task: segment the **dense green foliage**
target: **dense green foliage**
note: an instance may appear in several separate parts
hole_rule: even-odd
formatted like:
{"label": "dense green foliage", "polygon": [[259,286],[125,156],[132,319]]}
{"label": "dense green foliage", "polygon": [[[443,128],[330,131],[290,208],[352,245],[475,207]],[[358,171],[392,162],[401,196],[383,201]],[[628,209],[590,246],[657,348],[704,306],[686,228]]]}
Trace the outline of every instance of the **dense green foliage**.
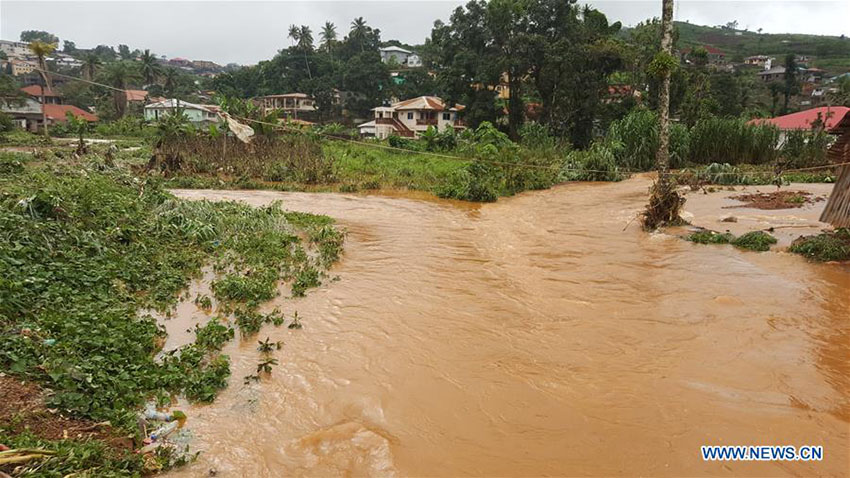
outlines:
{"label": "dense green foliage", "polygon": [[729,244],[736,238],[730,233],[720,233],[709,230],[700,230],[702,231],[695,232],[687,236],[687,240],[701,244]]}
{"label": "dense green foliage", "polygon": [[772,245],[777,243],[777,239],[768,233],[763,231],[752,231],[736,238],[731,243],[735,246],[744,249],[756,251],[768,251]]}
{"label": "dense green foliage", "polygon": [[850,260],[850,229],[844,228],[832,232],[828,232],[817,235],[801,237],[794,242],[789,249],[790,252],[800,254],[812,260],[820,262],[837,261],[846,261]]}
{"label": "dense green foliage", "polygon": [[[339,257],[343,235],[325,218],[284,212],[278,204],[256,209],[236,203],[176,200],[157,183],[94,164],[85,167],[27,165],[26,155],[3,154],[0,170],[0,298],[0,363],[6,371],[38,381],[53,391],[48,404],[82,417],[111,420],[115,426],[128,426],[134,423],[133,410],[149,398],[181,393],[191,400],[210,401],[227,382],[230,360],[217,352],[234,333],[222,322],[213,321],[197,330],[197,342],[167,352],[155,359],[165,332],[145,310],[170,308],[191,277],[198,274],[202,265],[211,262],[219,277],[213,287],[217,298],[247,312],[276,294],[276,283],[291,280],[296,296],[319,283],[320,273]],[[220,284],[228,280],[249,281],[260,275],[258,293],[238,295]],[[310,282],[299,279],[306,271],[312,276]]]}

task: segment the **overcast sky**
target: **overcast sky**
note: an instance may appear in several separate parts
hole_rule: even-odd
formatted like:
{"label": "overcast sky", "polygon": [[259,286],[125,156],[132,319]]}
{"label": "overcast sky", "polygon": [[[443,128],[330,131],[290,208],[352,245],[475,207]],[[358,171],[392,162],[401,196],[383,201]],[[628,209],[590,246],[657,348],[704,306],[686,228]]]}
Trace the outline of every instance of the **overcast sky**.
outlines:
{"label": "overcast sky", "polygon": [[[383,39],[397,39],[410,44],[421,44],[428,35],[435,19],[447,20],[452,10],[465,2],[453,0],[313,1],[172,1],[168,2],[110,1],[24,1],[0,0],[0,39],[17,40],[21,31],[30,29],[47,30],[84,48],[105,44],[116,46],[121,43],[173,57],[251,64],[272,57],[278,49],[288,46],[287,27],[291,24],[307,24],[316,32],[326,20],[334,22],[340,33],[346,32],[353,17],[363,16],[370,25],[381,30]],[[789,1],[744,1],[678,0],[675,19],[699,24],[716,25],[738,20],[740,28],[776,33],[788,32],[839,35],[850,35],[850,0],[832,1],[803,0]],[[610,18],[630,25],[660,14],[661,0],[587,0]]]}

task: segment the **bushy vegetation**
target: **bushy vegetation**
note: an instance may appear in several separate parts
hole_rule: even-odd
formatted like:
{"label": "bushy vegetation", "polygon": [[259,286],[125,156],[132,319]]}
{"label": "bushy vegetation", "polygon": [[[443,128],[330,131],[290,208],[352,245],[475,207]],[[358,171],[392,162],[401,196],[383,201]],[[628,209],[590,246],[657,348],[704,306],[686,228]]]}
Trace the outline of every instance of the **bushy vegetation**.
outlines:
{"label": "bushy vegetation", "polygon": [[837,261],[846,261],[850,260],[850,229],[842,228],[832,232],[828,232],[817,235],[800,237],[790,245],[789,251],[795,253],[800,254],[814,261],[822,262]]}
{"label": "bushy vegetation", "polygon": [[768,251],[772,245],[777,244],[777,239],[768,233],[763,231],[752,231],[736,238],[731,243],[735,246],[744,249],[756,251]]}
{"label": "bushy vegetation", "polygon": [[709,230],[702,230],[693,233],[687,236],[687,240],[701,244],[729,244],[736,238],[730,233],[720,233]]}
{"label": "bushy vegetation", "polygon": [[761,252],[769,250],[772,245],[777,243],[777,239],[766,232],[762,231],[753,231],[742,235],[737,238],[729,232],[721,233],[709,230],[701,230],[684,237],[689,241],[700,244],[731,244],[739,248],[744,249]]}
{"label": "bushy vegetation", "polygon": [[[274,295],[277,282],[291,280],[299,292],[318,284],[321,273],[338,257],[343,238],[328,219],[299,214],[292,224],[279,204],[257,209],[235,203],[192,202],[175,199],[154,180],[142,180],[120,169],[109,169],[95,163],[88,166],[28,165],[25,155],[2,154],[0,165],[0,332],[0,363],[5,371],[35,381],[52,390],[48,405],[82,417],[108,421],[129,431],[135,425],[134,410],[147,399],[167,400],[169,394],[180,393],[192,400],[210,401],[227,382],[230,361],[217,350],[233,335],[231,327],[215,321],[197,330],[197,342],[165,353],[156,359],[165,331],[145,309],[166,310],[174,305],[178,293],[206,262],[212,264],[221,281],[263,279],[259,294],[233,294],[231,288],[213,286],[217,299],[249,313],[263,300]],[[312,281],[298,279],[305,269],[311,271]],[[1,441],[7,445],[17,440],[0,433]]]}
{"label": "bushy vegetation", "polygon": [[688,161],[695,164],[727,163],[732,165],[741,164],[764,164],[774,162],[778,157],[779,130],[773,126],[748,124],[744,119],[709,118],[697,122],[689,132],[689,142]]}

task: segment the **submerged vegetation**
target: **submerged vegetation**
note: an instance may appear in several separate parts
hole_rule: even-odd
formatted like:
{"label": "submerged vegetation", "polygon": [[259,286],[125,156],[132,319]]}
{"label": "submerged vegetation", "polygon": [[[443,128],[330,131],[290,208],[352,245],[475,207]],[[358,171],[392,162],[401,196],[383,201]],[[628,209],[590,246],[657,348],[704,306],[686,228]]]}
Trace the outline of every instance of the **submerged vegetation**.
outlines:
{"label": "submerged vegetation", "polygon": [[[27,155],[2,153],[0,164],[0,328],[0,364],[11,374],[40,384],[51,392],[46,405],[86,419],[109,421],[117,429],[134,435],[136,410],[149,398],[168,403],[170,395],[181,394],[190,400],[209,401],[228,383],[229,357],[220,353],[223,344],[235,335],[227,314],[231,310],[244,334],[256,332],[262,323],[283,324],[282,315],[261,315],[254,309],[278,293],[278,284],[290,284],[293,295],[302,295],[308,288],[318,286],[325,270],[339,258],[343,237],[330,218],[284,211],[281,204],[255,208],[232,202],[184,201],[171,196],[156,178],[140,178],[121,168],[109,168],[96,159],[81,164],[31,162]],[[216,276],[212,288],[222,316],[196,328],[196,342],[160,354],[165,331],[146,310],[167,311],[178,301],[178,294],[206,263],[212,266]],[[37,443],[36,437],[10,435],[9,429],[0,428],[0,443],[11,445]],[[138,473],[143,468],[140,457],[114,458],[124,471]],[[58,464],[49,473],[64,473],[66,461],[50,459]],[[198,307],[211,308],[210,297],[205,298]],[[112,459],[102,459],[102,466],[112,466]],[[64,450],[58,442],[52,449]]]}
{"label": "submerged vegetation", "polygon": [[850,260],[850,229],[845,228],[841,228],[831,232],[827,232],[817,235],[800,237],[793,243],[789,249],[790,252],[800,254],[814,261],[820,262],[841,261],[846,261]]}
{"label": "submerged vegetation", "polygon": [[742,235],[737,238],[729,232],[721,233],[709,230],[701,230],[687,235],[686,240],[700,244],[731,244],[739,248],[749,250],[762,252],[770,250],[771,246],[777,243],[777,239],[768,233],[763,231],[753,231]]}

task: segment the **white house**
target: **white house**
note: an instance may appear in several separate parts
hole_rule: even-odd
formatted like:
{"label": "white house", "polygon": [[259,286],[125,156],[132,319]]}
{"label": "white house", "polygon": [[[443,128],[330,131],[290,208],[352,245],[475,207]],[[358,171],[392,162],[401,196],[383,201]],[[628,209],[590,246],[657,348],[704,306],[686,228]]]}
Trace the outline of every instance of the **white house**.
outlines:
{"label": "white house", "polygon": [[433,96],[421,96],[416,98],[398,102],[388,106],[377,107],[373,109],[375,117],[373,126],[368,122],[358,126],[363,134],[369,134],[374,127],[374,136],[383,140],[391,135],[396,135],[404,137],[417,137],[433,125],[439,132],[450,128],[457,129],[465,128],[458,114],[464,109],[463,105],[447,106],[441,98]]}
{"label": "white house", "polygon": [[422,65],[422,61],[419,55],[412,53],[407,58],[406,62],[406,66],[413,68],[421,67]]}
{"label": "white house", "polygon": [[358,125],[359,134],[363,137],[375,137],[376,133],[376,122],[377,121],[374,120]]}
{"label": "white house", "polygon": [[192,124],[196,126],[206,126],[219,123],[221,121],[217,112],[219,107],[211,105],[199,105],[176,99],[168,99],[161,101],[149,104],[144,107],[144,116],[147,121],[156,121],[165,116],[174,113],[179,108]]}
{"label": "white house", "polygon": [[384,63],[388,63],[392,60],[401,65],[406,64],[408,57],[414,53],[410,51],[396,46],[389,46],[391,47],[379,48],[381,59]]}

